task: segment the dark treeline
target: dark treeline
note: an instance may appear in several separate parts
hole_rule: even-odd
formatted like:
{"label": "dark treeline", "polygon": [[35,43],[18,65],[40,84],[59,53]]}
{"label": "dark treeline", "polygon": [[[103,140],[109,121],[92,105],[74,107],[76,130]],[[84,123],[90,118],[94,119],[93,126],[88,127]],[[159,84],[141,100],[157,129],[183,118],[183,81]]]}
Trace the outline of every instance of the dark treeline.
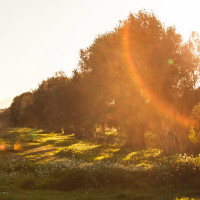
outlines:
{"label": "dark treeline", "polygon": [[[105,127],[115,127],[119,132],[123,132],[127,134],[127,141],[125,145],[132,148],[140,148],[145,147],[144,132],[149,131],[156,132],[160,137],[161,145],[165,153],[182,152],[188,151],[189,145],[188,135],[190,126],[195,126],[198,130],[198,125],[194,119],[198,119],[199,114],[198,107],[200,100],[200,91],[197,87],[199,78],[199,66],[200,62],[199,51],[199,37],[194,31],[187,42],[184,42],[180,34],[177,33],[175,27],[165,27],[153,13],[148,13],[142,10],[136,14],[130,14],[126,20],[120,22],[114,30],[98,36],[88,48],[80,50],[80,56],[78,69],[73,71],[73,75],[71,78],[67,77],[63,71],[58,72],[52,77],[42,81],[38,88],[31,92],[27,92],[15,97],[9,109],[9,117],[10,123],[14,125],[34,127],[46,129],[58,132],[62,130],[67,134],[73,133],[79,137],[90,138],[95,136],[96,127],[101,127],[105,134]],[[193,119],[191,116],[191,111],[193,114]]]}

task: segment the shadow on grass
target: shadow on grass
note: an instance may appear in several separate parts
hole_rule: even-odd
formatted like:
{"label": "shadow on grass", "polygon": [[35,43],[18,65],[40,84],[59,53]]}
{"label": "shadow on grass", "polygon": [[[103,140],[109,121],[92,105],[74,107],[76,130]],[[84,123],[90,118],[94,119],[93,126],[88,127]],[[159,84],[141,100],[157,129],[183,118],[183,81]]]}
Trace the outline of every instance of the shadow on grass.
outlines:
{"label": "shadow on grass", "polygon": [[48,152],[51,152],[56,150],[56,148],[43,149],[42,147],[40,147],[36,148],[32,149],[34,150],[28,151],[28,153],[25,152],[22,154],[28,156],[29,155],[44,154]]}
{"label": "shadow on grass", "polygon": [[[121,146],[120,145],[102,144],[91,144],[87,142],[82,141],[81,143],[80,141],[73,144],[63,148],[59,149],[59,151],[57,151],[56,156],[65,157],[69,157],[74,156],[79,159],[83,159],[87,161],[89,161],[94,160],[92,161],[98,160],[111,159],[111,158],[113,159],[113,154],[118,151],[119,151]],[[118,156],[115,157],[117,158],[114,158],[116,161],[118,158]]]}
{"label": "shadow on grass", "polygon": [[68,138],[70,139],[66,139],[61,141],[55,141],[57,142],[53,145],[56,147],[62,147],[69,146],[75,144],[79,142],[78,140],[74,138],[75,139]]}
{"label": "shadow on grass", "polygon": [[50,145],[54,145],[55,144],[57,140],[53,140],[49,139],[51,140],[47,140],[39,145],[43,146]]}
{"label": "shadow on grass", "polygon": [[35,155],[25,156],[25,158],[32,162],[36,164],[43,164],[51,162],[58,159],[59,158],[53,155],[55,154],[49,155],[43,154],[42,156],[40,155],[36,155],[38,154]]}

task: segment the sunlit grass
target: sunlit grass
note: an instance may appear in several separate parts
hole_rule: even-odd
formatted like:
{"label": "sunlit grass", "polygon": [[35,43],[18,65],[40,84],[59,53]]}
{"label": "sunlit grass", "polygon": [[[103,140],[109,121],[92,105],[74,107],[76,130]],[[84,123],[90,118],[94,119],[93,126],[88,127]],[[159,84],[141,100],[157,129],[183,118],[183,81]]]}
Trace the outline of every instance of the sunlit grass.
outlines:
{"label": "sunlit grass", "polygon": [[97,145],[93,143],[83,142],[84,141],[80,141],[75,144],[73,144],[69,146],[63,147],[61,151],[62,151],[63,154],[74,156],[78,156],[82,155],[86,153],[89,154],[91,154],[95,151],[91,151],[95,148],[99,147],[101,145]]}
{"label": "sunlit grass", "polygon": [[[156,135],[150,133],[145,135],[148,143],[148,148],[136,151],[131,151],[131,149],[124,148],[122,143],[119,143],[119,136],[116,131],[112,132],[107,130],[106,134],[111,135],[118,140],[113,143],[97,143],[86,140],[78,140],[73,134],[69,135],[49,133],[42,130],[19,128],[1,129],[1,134],[0,159],[0,186],[7,186],[9,192],[14,184],[15,188],[31,189],[70,190],[76,190],[81,187],[84,191],[92,192],[90,198],[101,199],[101,195],[93,192],[103,188],[103,191],[108,190],[107,199],[134,199],[132,198],[146,199],[150,198],[157,199],[163,195],[169,199],[182,198],[184,196],[194,196],[198,184],[195,180],[200,180],[198,169],[200,165],[200,155],[180,155],[164,156],[160,148],[155,148],[157,140]],[[118,186],[120,193],[112,194],[110,191],[114,190]],[[24,195],[27,199],[31,199],[29,195]],[[61,191],[57,193],[66,196]],[[155,191],[159,186],[159,192]],[[78,196],[76,197],[80,199],[85,199]],[[187,186],[182,183],[189,183]],[[127,192],[122,192],[126,188]]]}
{"label": "sunlit grass", "polygon": [[149,148],[145,150],[140,150],[129,153],[123,160],[126,161],[137,162],[135,163],[143,161],[149,161],[150,163],[150,161],[158,159],[159,155],[160,156],[162,152],[160,149],[154,148]]}

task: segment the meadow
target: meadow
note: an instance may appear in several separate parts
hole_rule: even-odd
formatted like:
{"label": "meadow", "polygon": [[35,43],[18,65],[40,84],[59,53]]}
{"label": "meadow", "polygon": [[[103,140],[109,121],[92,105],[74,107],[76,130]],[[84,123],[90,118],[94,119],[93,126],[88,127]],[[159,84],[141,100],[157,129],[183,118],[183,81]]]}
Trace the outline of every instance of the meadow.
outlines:
{"label": "meadow", "polygon": [[37,199],[45,200],[48,199],[67,199],[71,200],[97,199],[149,199],[194,200],[200,199],[199,183],[200,179],[200,155],[194,152],[182,154],[164,155],[159,145],[158,135],[146,132],[145,138],[147,145],[146,149],[135,151],[123,147],[126,140],[126,136],[122,134],[122,141],[119,140],[119,135],[116,130],[112,129],[106,130],[106,142],[101,141],[101,130],[98,130],[99,140],[97,141],[79,139],[72,135],[66,135],[62,133],[55,133],[37,129],[14,127],[16,128],[0,128],[0,199],[28,200]]}

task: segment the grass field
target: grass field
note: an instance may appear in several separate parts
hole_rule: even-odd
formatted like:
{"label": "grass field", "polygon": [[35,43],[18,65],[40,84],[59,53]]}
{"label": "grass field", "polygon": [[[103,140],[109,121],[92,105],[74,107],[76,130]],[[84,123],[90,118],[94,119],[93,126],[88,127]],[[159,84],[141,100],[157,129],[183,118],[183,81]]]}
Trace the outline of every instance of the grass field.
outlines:
{"label": "grass field", "polygon": [[142,150],[134,151],[122,147],[125,139],[120,143],[118,137],[118,133],[114,130],[107,130],[106,135],[113,139],[108,143],[97,143],[86,140],[81,140],[74,137],[74,135],[68,135],[51,133],[41,130],[25,128],[9,128],[5,129],[1,128],[0,131],[0,199],[45,199],[70,199],[113,199],[150,199],[195,200],[200,199],[200,172],[199,168],[200,162],[200,156],[187,154],[181,155],[164,156],[159,148],[159,143],[156,136],[150,133],[146,134],[147,148]]}

